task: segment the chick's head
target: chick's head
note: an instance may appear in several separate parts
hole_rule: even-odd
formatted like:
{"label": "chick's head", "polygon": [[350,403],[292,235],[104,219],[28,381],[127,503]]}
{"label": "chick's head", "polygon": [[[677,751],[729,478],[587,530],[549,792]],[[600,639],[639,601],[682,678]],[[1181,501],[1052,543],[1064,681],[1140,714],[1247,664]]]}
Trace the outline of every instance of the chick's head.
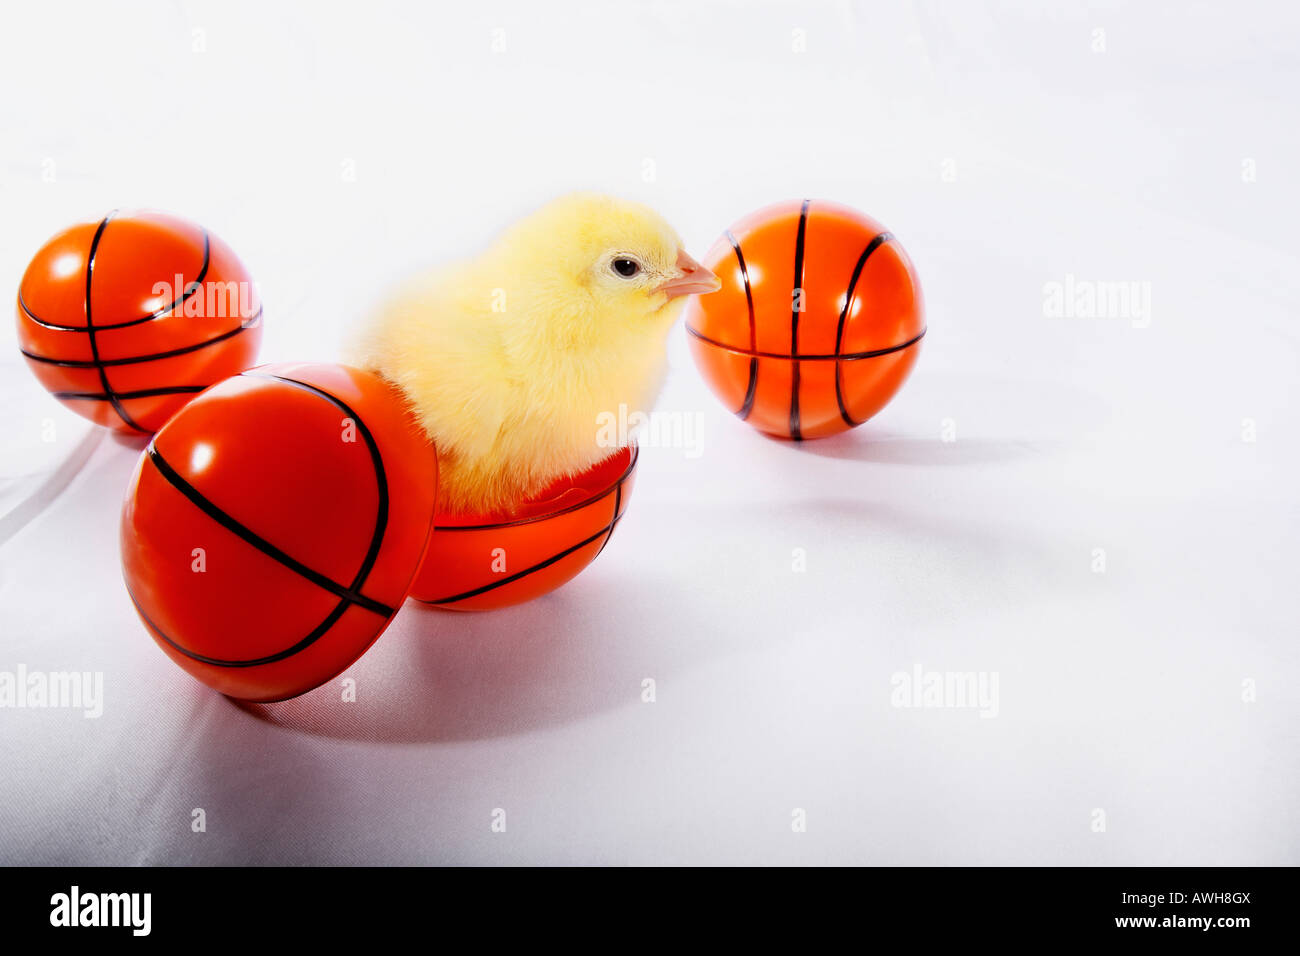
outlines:
{"label": "chick's head", "polygon": [[712,292],[720,288],[719,278],[686,253],[679,235],[659,214],[645,205],[599,194],[577,193],[555,200],[518,225],[504,239],[516,260],[542,254],[541,266],[555,292],[569,294],[586,306],[584,310],[591,322],[670,323],[687,295]]}

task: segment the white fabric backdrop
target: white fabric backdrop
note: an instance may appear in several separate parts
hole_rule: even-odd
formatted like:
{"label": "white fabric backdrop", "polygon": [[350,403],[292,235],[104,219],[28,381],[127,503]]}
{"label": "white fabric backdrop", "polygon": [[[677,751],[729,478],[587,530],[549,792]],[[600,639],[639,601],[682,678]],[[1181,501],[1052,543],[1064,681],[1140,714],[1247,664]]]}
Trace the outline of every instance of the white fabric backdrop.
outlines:
{"label": "white fabric backdrop", "polygon": [[[759,4],[570,4],[566,15],[521,2],[426,10],[422,4],[139,3],[133,16],[95,4],[26,4],[8,10],[0,41],[0,283],[12,290],[34,249],[64,223],[122,206],[164,208],[203,222],[233,245],[259,280],[267,309],[263,360],[336,359],[343,333],[394,278],[417,265],[465,253],[538,201],[575,186],[649,200],[677,223],[696,254],[741,213],[781,197],[835,197],[885,221],[914,257],[926,290],[930,328],[915,375],[891,407],[854,433],[798,447],[766,440],[725,413],[696,377],[679,327],[660,410],[702,416],[701,450],[646,447],[628,516],[599,562],[566,589],[523,608],[468,617],[410,607],[351,671],[361,699],[345,705],[335,684],[283,706],[243,709],[188,678],[148,640],[119,581],[117,507],[139,443],[95,435],[48,397],[21,364],[7,323],[0,360],[4,462],[0,492],[0,669],[103,671],[105,713],[0,709],[0,863],[574,862],[1251,864],[1300,862],[1296,621],[1297,307],[1298,14],[1283,4]],[[1150,323],[1045,316],[1044,285],[1069,276],[1150,283]],[[892,707],[891,674],[924,670],[997,672],[999,712]],[[207,833],[191,832],[192,809],[206,810]]]}

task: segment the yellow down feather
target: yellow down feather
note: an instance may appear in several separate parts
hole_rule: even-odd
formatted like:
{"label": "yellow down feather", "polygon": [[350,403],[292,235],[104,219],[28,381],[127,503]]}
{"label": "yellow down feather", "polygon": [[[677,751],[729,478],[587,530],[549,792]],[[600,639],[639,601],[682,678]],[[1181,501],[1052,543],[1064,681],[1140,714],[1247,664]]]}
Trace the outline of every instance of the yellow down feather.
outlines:
{"label": "yellow down feather", "polygon": [[[554,201],[507,230],[479,257],[422,274],[405,285],[365,324],[348,360],[377,372],[400,387],[439,454],[441,508],[455,514],[509,511],[559,477],[580,473],[616,451],[597,442],[599,414],[651,409],[665,370],[665,338],[684,301],[655,288],[680,275],[678,234],[656,213],[643,205],[595,194],[574,194]],[[619,274],[612,264],[617,258],[633,259],[640,268],[632,279]]]}

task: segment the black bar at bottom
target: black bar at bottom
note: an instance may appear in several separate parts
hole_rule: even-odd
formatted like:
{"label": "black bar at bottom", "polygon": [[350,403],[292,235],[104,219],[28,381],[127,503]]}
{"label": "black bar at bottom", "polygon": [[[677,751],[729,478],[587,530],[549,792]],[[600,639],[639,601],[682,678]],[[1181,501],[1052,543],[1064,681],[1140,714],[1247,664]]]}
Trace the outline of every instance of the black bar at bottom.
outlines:
{"label": "black bar at bottom", "polygon": [[1296,919],[1295,870],[1282,868],[941,868],[789,870],[755,869],[607,872],[576,868],[538,874],[527,870],[367,868],[9,868],[0,900],[0,923],[7,941],[33,937],[56,944],[61,935],[85,944],[156,940],[266,946],[417,934],[416,938],[492,942],[504,928],[531,929],[535,941],[575,939],[601,926],[666,945],[682,938],[673,927],[699,925],[740,938],[780,931],[812,937],[848,933],[859,942],[910,939],[920,947],[946,940],[973,942],[1111,940],[1174,945],[1204,938],[1223,945],[1292,936]]}

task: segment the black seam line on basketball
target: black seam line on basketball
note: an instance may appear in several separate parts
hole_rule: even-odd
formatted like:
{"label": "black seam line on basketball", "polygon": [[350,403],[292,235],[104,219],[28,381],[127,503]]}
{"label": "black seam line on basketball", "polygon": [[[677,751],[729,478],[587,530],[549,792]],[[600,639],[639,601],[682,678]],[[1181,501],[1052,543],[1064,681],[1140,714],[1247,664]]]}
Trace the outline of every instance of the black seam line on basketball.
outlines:
{"label": "black seam line on basketball", "polygon": [[352,602],[341,600],[324,620],[305,637],[291,647],[274,654],[254,659],[238,660],[215,658],[199,654],[181,645],[160,628],[146,613],[128,584],[128,593],[139,615],[160,638],[177,651],[189,658],[209,665],[230,668],[250,667],[273,663],[283,660],[303,650],[315,642],[335,624]]}
{"label": "black seam line on basketball", "polygon": [[[242,323],[236,327],[210,339],[187,346],[162,352],[115,359],[106,359],[96,363],[92,361],[57,359],[32,353],[20,348],[23,355],[32,361],[64,367],[79,368],[110,367],[137,364],[169,358],[198,351],[231,338],[251,327]],[[255,322],[261,314],[260,308],[250,321]]]}
{"label": "black seam line on basketball", "polygon": [[617,523],[622,505],[622,481],[616,487],[616,494],[613,513],[608,529],[608,533],[601,545],[593,561],[600,556],[608,545],[613,533],[614,527]]}
{"label": "black seam line on basketball", "polygon": [[603,536],[612,535],[612,526],[622,519],[620,515],[610,525],[601,528],[597,533],[535,565],[487,585],[444,598],[426,601],[418,599],[421,603],[435,605],[454,603],[478,596],[504,586],[552,565],[579,550],[597,541]]}
{"label": "black seam line on basketball", "polygon": [[[732,246],[738,262],[746,297],[751,351],[757,349],[755,312],[750,278],[739,242],[729,229],[724,234]],[[752,412],[756,394],[758,371],[758,360],[751,356],[749,365],[747,386],[742,406],[736,413],[741,420],[746,420]]]}
{"label": "black seam line on basketball", "polygon": [[[342,400],[321,388],[299,380],[269,373],[248,371],[240,374],[249,377],[275,381],[317,395],[334,405],[354,424],[367,446],[376,478],[377,502],[375,525],[369,548],[350,586],[350,591],[359,594],[378,556],[386,530],[390,507],[386,471],[381,454],[372,434],[362,418]],[[389,616],[396,611],[390,610]]]}
{"label": "black seam line on basketball", "polygon": [[742,355],[753,355],[758,358],[765,358],[782,360],[813,361],[856,361],[878,357],[900,351],[917,343],[927,333],[923,329],[919,334],[905,342],[881,349],[837,355],[833,353],[793,355],[775,352],[759,352],[751,353],[746,350],[732,346],[708,337],[691,327],[686,326],[688,333],[713,346]]}
{"label": "black seam line on basketball", "polygon": [[[868,259],[878,247],[895,237],[887,231],[882,231],[869,242],[856,264],[851,276],[846,292],[845,301],[838,320],[835,348],[836,356],[841,352],[847,319],[853,303],[858,281]],[[843,395],[842,378],[842,365],[837,361],[835,372],[835,387],[837,403],[843,421],[850,427],[856,427],[860,422],[855,421],[848,411]]]}
{"label": "black seam line on basketball", "polygon": [[177,298],[169,305],[159,308],[144,319],[148,321],[165,316],[184,303],[198,291],[205,279],[210,267],[210,237],[207,231],[203,229],[204,250],[202,264],[196,279],[185,287]]}
{"label": "black seam line on basketball", "polygon": [[500,529],[529,524],[550,519],[586,508],[607,497],[631,475],[639,457],[639,446],[632,445],[632,456],[627,467],[615,484],[607,488],[599,494],[554,512],[504,522],[474,525],[435,525],[436,533],[463,532]]}
{"label": "black seam line on basketball", "polygon": [[87,259],[85,281],[84,310],[87,333],[93,361],[108,401],[122,421],[131,428],[143,434],[149,434],[148,430],[140,426],[126,411],[118,400],[104,369],[99,355],[92,314],[92,286],[94,267],[99,245],[108,223],[116,211],[112,211],[102,219],[93,236]]}
{"label": "black seam line on basketball", "polygon": [[[198,276],[183,291],[181,296],[170,305],[138,318],[116,323],[103,324],[97,327],[98,331],[112,330],[141,324],[163,317],[192,297],[204,281],[209,270],[210,262],[210,236],[204,228],[204,256]],[[89,332],[86,326],[71,326],[47,321],[37,316],[26,303],[20,286],[18,297],[20,307],[31,321],[43,327],[58,331]]]}
{"label": "black seam line on basketball", "polygon": [[[798,315],[803,303],[804,254],[808,212],[811,200],[805,199],[802,204],[796,239],[794,271],[794,285],[792,291],[791,326],[791,342],[790,355],[798,356]],[[792,439],[796,441],[802,441],[801,421],[799,404],[800,370],[799,360],[795,358],[792,365],[790,410],[789,415],[789,429]]]}
{"label": "black seam line on basketball", "polygon": [[[155,388],[129,392],[118,392],[114,393],[119,400],[126,400],[176,394],[195,394],[203,391],[210,386],[198,385],[182,385]],[[56,398],[65,399],[109,401],[111,396],[101,393],[66,391],[60,391],[51,393]]]}
{"label": "black seam line on basketball", "polygon": [[392,608],[340,584],[300,562],[239,522],[206,498],[168,463],[151,443],[146,450],[148,458],[166,480],[205,514],[243,540],[282,565],[343,600],[355,604],[382,616],[391,616],[394,612]]}

